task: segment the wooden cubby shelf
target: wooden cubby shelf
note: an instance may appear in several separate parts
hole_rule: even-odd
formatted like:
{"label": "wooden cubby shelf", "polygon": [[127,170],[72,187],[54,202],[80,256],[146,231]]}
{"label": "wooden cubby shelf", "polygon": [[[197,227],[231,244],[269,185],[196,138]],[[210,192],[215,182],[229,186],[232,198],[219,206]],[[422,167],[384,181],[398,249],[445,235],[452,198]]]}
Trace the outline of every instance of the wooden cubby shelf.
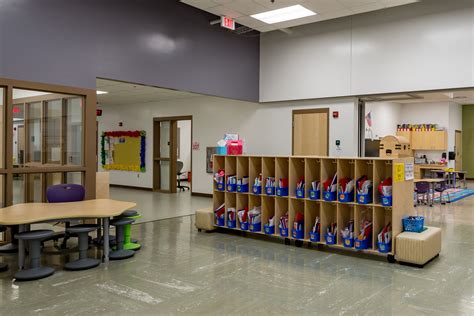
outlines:
{"label": "wooden cubby shelf", "polygon": [[[261,156],[226,156],[214,155],[213,171],[224,170],[226,175],[236,175],[239,179],[245,176],[249,176],[249,192],[242,193],[236,192],[218,191],[214,183],[213,205],[215,209],[225,203],[226,210],[234,207],[237,211],[246,208],[250,210],[255,207],[261,207],[261,231],[248,233],[265,234],[264,226],[273,216],[275,227],[272,236],[280,238],[293,239],[292,234],[293,223],[298,212],[304,215],[303,236],[297,240],[311,242],[310,235],[317,216],[321,219],[320,242],[312,242],[319,244],[326,245],[325,235],[327,226],[337,222],[337,240],[335,244],[327,246],[372,254],[395,256],[395,238],[402,230],[402,217],[415,214],[413,206],[413,180],[392,181],[392,206],[388,207],[383,206],[377,187],[384,180],[390,177],[394,180],[395,167],[400,164],[413,163],[413,158],[347,158],[304,156],[279,157]],[[350,178],[355,181],[363,176],[372,181],[373,187],[370,204],[358,204],[356,190],[354,190],[354,200],[346,203],[337,201],[323,201],[322,192],[319,200],[309,200],[309,190],[313,181],[323,182],[332,177],[337,174],[338,181],[343,178]],[[372,221],[373,229],[371,246],[365,250],[357,250],[353,247],[345,247],[341,235],[341,231],[352,219],[354,223],[354,238],[359,235],[361,223],[366,219]],[[277,183],[280,178],[288,179],[288,196],[269,196],[265,194],[264,186],[266,177],[274,177]],[[377,234],[390,222],[392,226],[392,250],[387,254],[379,253],[377,245]],[[288,237],[281,237],[279,227],[279,219],[288,213]],[[256,177],[262,176],[262,195],[252,194],[252,186]],[[304,178],[305,182],[305,198],[296,197],[296,188],[298,181]],[[240,224],[238,220],[235,230],[240,230]]]}

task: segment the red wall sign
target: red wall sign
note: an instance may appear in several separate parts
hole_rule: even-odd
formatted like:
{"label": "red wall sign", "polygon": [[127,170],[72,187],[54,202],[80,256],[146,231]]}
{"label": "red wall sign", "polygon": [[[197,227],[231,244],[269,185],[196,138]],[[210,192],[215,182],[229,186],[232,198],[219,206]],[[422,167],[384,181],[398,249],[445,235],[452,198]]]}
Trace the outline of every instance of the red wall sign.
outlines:
{"label": "red wall sign", "polygon": [[221,18],[221,26],[228,29],[233,30],[235,30],[235,21],[231,18],[223,16]]}

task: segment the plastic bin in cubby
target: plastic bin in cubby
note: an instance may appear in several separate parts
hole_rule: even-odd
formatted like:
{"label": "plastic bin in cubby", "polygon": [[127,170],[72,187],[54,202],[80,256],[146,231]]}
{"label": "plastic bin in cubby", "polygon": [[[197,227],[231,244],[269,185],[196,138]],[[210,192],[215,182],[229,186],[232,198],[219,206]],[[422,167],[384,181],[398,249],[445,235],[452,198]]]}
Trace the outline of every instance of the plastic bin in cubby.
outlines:
{"label": "plastic bin in cubby", "polygon": [[254,232],[260,232],[261,230],[261,223],[258,223],[254,224],[250,224],[249,227],[249,231]]}
{"label": "plastic bin in cubby", "polygon": [[372,203],[372,192],[367,193],[369,194],[357,194],[356,196],[358,205],[359,204],[368,204]]}
{"label": "plastic bin in cubby", "polygon": [[310,232],[310,241],[315,242],[320,242],[320,233],[318,233]]}
{"label": "plastic bin in cubby", "polygon": [[383,196],[382,194],[381,199],[381,204],[384,206],[392,206],[392,196]]}
{"label": "plastic bin in cubby", "polygon": [[296,239],[304,239],[304,230],[293,229],[292,232],[292,237]]}
{"label": "plastic bin in cubby", "polygon": [[337,196],[336,192],[324,191],[323,198],[326,201],[336,201]]}
{"label": "plastic bin in cubby", "polygon": [[320,199],[320,195],[321,191],[319,190],[309,190],[309,199],[314,200],[318,200]]}
{"label": "plastic bin in cubby", "polygon": [[353,248],[354,246],[354,238],[350,238],[351,237],[347,238],[341,238],[343,239],[343,243],[344,247],[349,248]]}
{"label": "plastic bin in cubby", "polygon": [[302,189],[297,189],[296,192],[296,197],[299,198],[305,198],[305,191]]}
{"label": "plastic bin in cubby", "polygon": [[280,236],[284,237],[288,237],[288,228],[280,228]]}
{"label": "plastic bin in cubby", "polygon": [[225,191],[225,184],[223,183],[217,183],[217,190],[220,191]]}
{"label": "plastic bin in cubby", "polygon": [[227,147],[225,146],[219,146],[218,148],[217,146],[216,153],[218,155],[226,155],[227,153]]}
{"label": "plastic bin in cubby", "polygon": [[254,185],[253,184],[252,189],[253,194],[260,195],[261,195],[262,191],[262,186],[258,186]]}
{"label": "plastic bin in cubby", "polygon": [[216,224],[217,226],[221,226],[221,227],[225,226],[225,219],[223,218],[217,218],[216,220]]}
{"label": "plastic bin in cubby", "polygon": [[228,220],[227,223],[227,227],[230,228],[236,228],[236,220]]}
{"label": "plastic bin in cubby", "polygon": [[280,188],[280,187],[276,189],[276,195],[281,197],[286,196],[288,196],[288,188]]}
{"label": "plastic bin in cubby", "polygon": [[266,195],[273,196],[275,195],[275,187],[265,187],[265,191]]}
{"label": "plastic bin in cubby", "polygon": [[248,192],[249,188],[249,185],[247,184],[243,184],[245,185],[237,185],[237,192],[241,192],[243,193]]}
{"label": "plastic bin in cubby", "polygon": [[227,187],[227,192],[236,192],[237,186],[236,184],[228,184]]}
{"label": "plastic bin in cubby", "polygon": [[358,240],[360,239],[356,238],[354,244],[355,244],[355,248],[359,250],[363,250],[367,249],[371,247],[371,237],[361,240]]}
{"label": "plastic bin in cubby", "polygon": [[240,229],[246,231],[249,229],[249,226],[247,222],[241,222],[240,225]]}
{"label": "plastic bin in cubby", "polygon": [[332,235],[326,234],[325,233],[325,238],[326,244],[331,245],[332,245],[336,244],[337,240],[337,237]]}
{"label": "plastic bin in cubby", "polygon": [[352,192],[350,193],[339,193],[338,196],[340,202],[348,203],[349,202],[353,202],[354,200],[354,193]]}
{"label": "plastic bin in cubby", "polygon": [[404,216],[402,220],[403,226],[403,230],[407,232],[414,232],[419,233],[423,232],[424,228],[424,217],[422,216]]}
{"label": "plastic bin in cubby", "polygon": [[378,242],[378,249],[380,253],[387,253],[391,251],[391,242],[388,243]]}
{"label": "plastic bin in cubby", "polygon": [[268,235],[273,235],[275,231],[275,226],[270,226],[266,224],[265,226],[264,224],[264,233]]}

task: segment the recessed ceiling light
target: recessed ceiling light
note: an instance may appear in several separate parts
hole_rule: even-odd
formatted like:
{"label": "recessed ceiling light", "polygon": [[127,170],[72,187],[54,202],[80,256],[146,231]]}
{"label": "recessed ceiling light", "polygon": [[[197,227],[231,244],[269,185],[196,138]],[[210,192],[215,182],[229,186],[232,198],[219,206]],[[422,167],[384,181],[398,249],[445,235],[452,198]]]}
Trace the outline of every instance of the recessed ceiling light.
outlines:
{"label": "recessed ceiling light", "polygon": [[97,95],[103,94],[107,94],[109,92],[103,91],[98,90],[96,91]]}
{"label": "recessed ceiling light", "polygon": [[251,17],[259,20],[264,22],[268,24],[272,24],[287,21],[301,18],[316,15],[316,13],[300,5],[296,5],[278,9],[269,11],[257,14],[251,15]]}

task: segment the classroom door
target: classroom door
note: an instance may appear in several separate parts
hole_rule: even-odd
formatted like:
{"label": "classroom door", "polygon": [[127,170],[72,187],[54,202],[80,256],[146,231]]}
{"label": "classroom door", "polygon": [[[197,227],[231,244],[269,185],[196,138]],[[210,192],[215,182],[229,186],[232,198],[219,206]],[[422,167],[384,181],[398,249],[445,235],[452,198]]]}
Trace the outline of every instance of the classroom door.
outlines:
{"label": "classroom door", "polygon": [[293,155],[298,155],[307,156],[311,155],[320,156],[328,156],[329,136],[329,109],[312,109],[308,110],[293,110],[293,147],[292,149]]}
{"label": "classroom door", "polygon": [[458,130],[456,130],[455,133],[455,149],[454,147],[455,155],[455,170],[460,171],[462,170],[462,132]]}
{"label": "classroom door", "polygon": [[157,191],[171,193],[176,193],[176,144],[177,122],[172,120],[165,120],[155,119],[154,121],[153,154],[154,158],[153,165],[153,189]]}

